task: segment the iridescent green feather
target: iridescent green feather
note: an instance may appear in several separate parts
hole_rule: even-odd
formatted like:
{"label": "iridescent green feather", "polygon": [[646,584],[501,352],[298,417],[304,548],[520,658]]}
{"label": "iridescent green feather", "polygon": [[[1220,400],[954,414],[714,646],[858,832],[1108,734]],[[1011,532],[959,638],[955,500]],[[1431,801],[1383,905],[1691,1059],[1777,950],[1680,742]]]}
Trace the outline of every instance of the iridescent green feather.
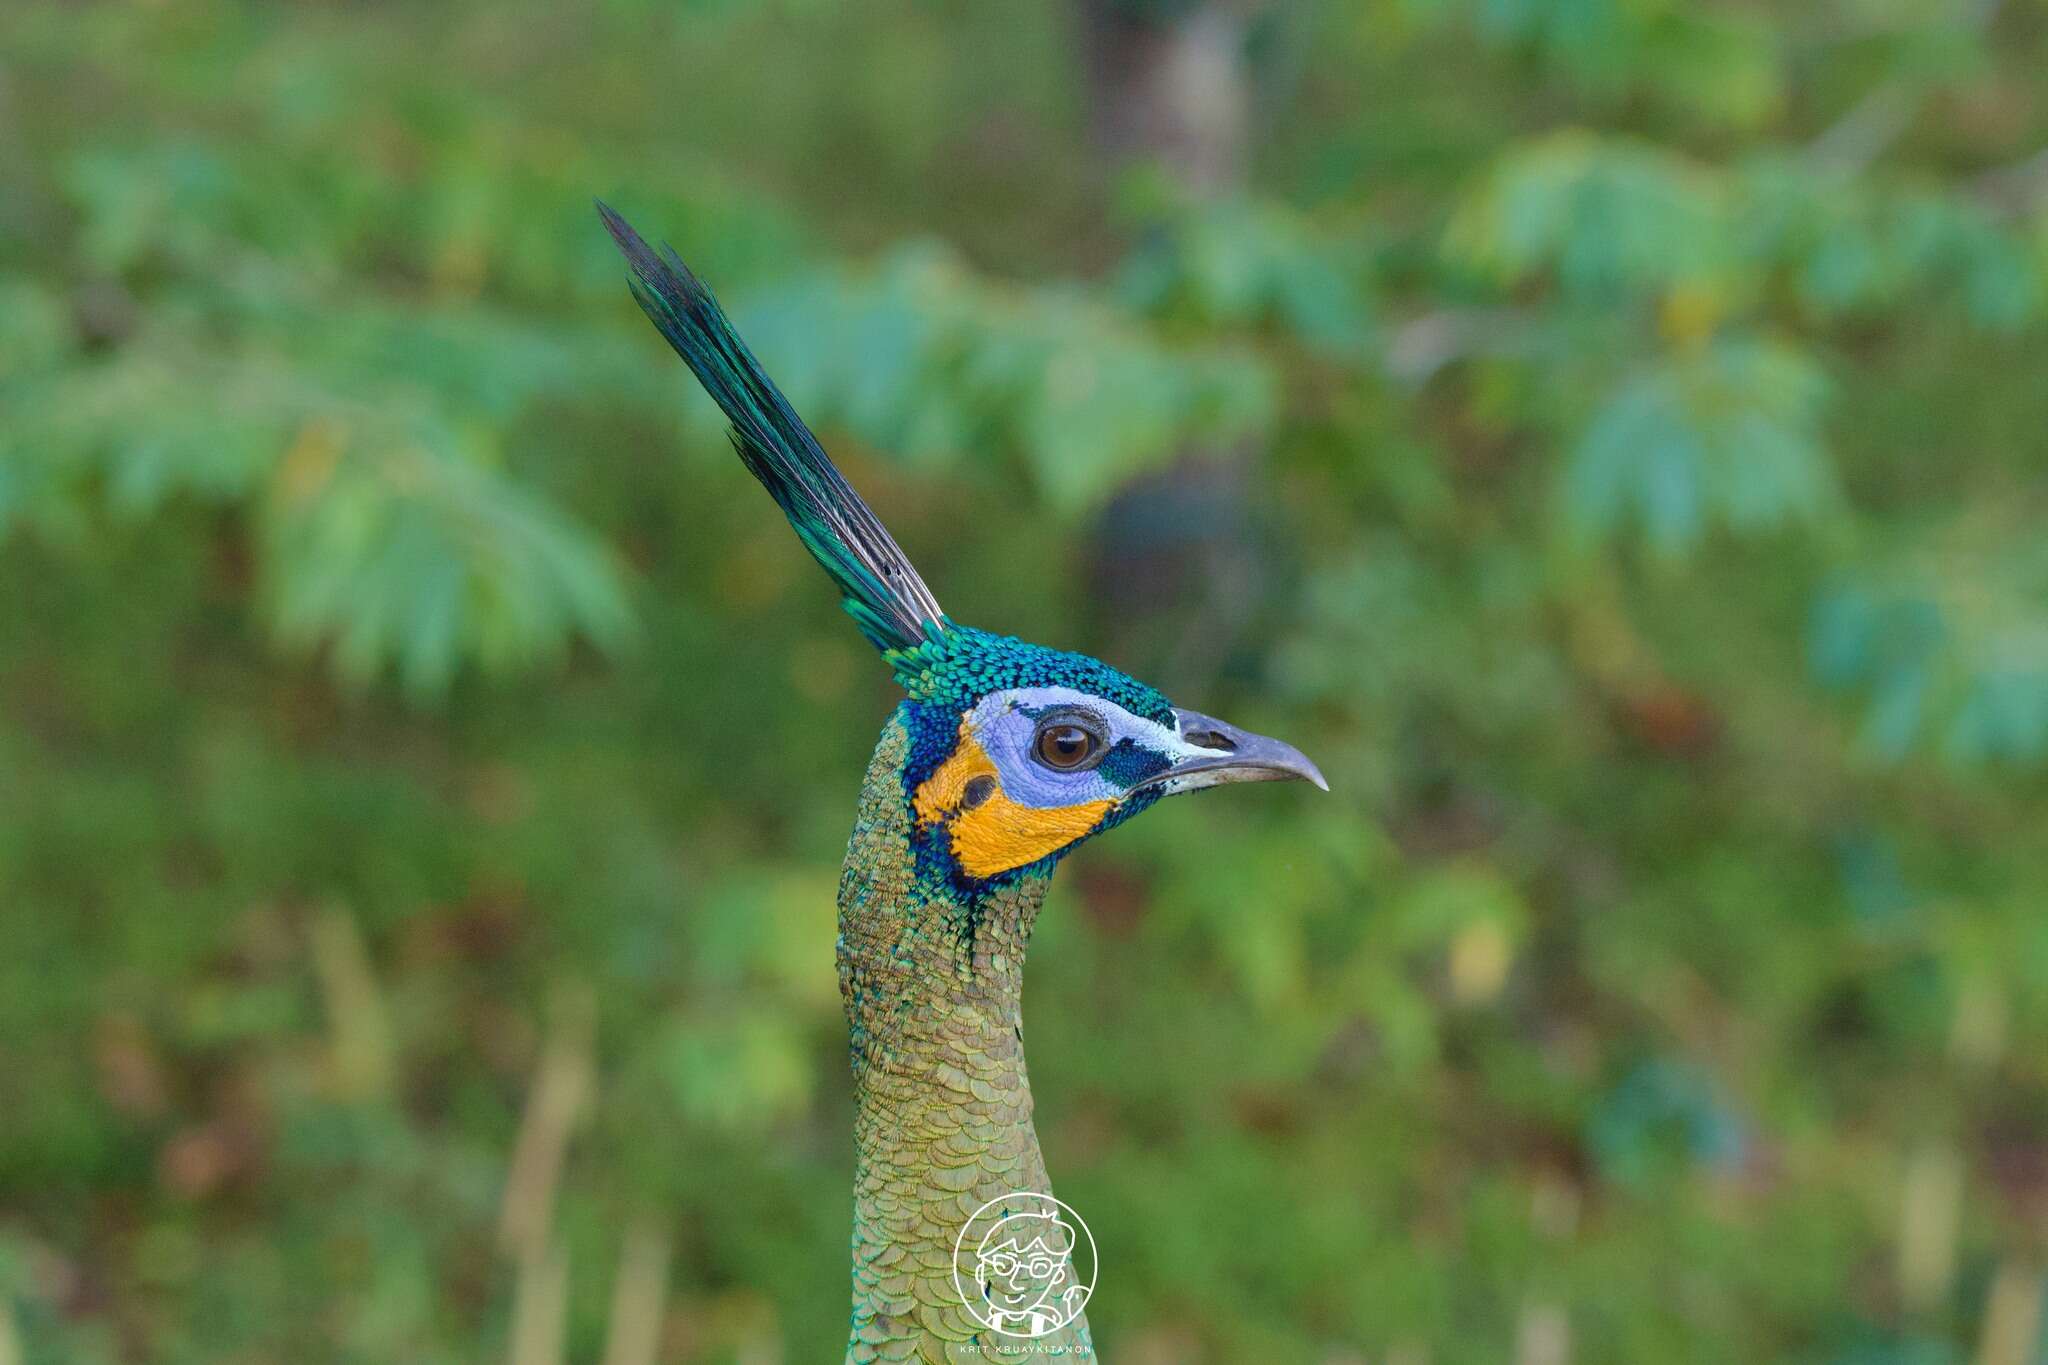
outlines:
{"label": "iridescent green feather", "polygon": [[944,613],[901,549],[847,482],[736,333],[712,294],[667,246],[658,255],[621,217],[600,202],[599,213],[629,263],[633,296],[732,423],[732,438],[745,465],[770,492],[807,548],[840,587],[846,609],[876,648],[884,652],[913,651],[950,630]]}
{"label": "iridescent green feather", "polygon": [[990,693],[1014,688],[1064,686],[1105,698],[1133,713],[1172,726],[1172,709],[1165,696],[1152,687],[1088,655],[1053,649],[1016,638],[949,623],[949,630],[908,650],[891,651],[887,656],[899,680],[913,699],[943,704],[957,710]]}

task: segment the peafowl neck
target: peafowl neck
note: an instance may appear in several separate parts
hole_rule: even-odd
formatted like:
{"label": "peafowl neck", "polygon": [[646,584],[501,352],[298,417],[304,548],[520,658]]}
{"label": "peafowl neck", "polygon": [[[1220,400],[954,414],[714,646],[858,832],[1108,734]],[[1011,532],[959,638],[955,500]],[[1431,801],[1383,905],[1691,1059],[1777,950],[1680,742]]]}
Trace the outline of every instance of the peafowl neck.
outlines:
{"label": "peafowl neck", "polygon": [[1050,876],[1041,870],[971,896],[918,864],[903,777],[911,746],[901,712],[888,723],[869,769],[839,889],[838,971],[847,1017],[857,1100],[852,1319],[847,1361],[914,1359],[936,1362],[990,1356],[1063,1354],[1076,1359],[1093,1358],[1085,1317],[1050,1335],[1028,1340],[993,1334],[970,1316],[953,1283],[953,1254],[959,1231],[981,1205],[1012,1192],[1052,1193],[1035,1133],[1022,1041],[1021,992],[1024,955]]}

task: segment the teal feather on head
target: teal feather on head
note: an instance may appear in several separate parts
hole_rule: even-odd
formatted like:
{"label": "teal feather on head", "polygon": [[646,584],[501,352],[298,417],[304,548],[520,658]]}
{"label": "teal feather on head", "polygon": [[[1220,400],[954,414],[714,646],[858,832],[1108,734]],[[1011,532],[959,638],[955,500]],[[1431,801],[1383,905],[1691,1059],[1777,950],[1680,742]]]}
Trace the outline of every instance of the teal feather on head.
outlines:
{"label": "teal feather on head", "polygon": [[846,609],[876,648],[886,652],[912,650],[950,628],[942,609],[891,536],[846,481],[731,326],[717,301],[669,247],[659,255],[610,207],[598,203],[599,214],[630,265],[633,297],[731,421],[733,441],[744,463],[781,507],[801,540],[840,587]]}
{"label": "teal feather on head", "polygon": [[959,710],[986,694],[1009,689],[1032,687],[1067,687],[1105,698],[1138,715],[1165,725],[1173,724],[1173,709],[1165,696],[1152,687],[1088,655],[1057,650],[1012,637],[952,624],[946,633],[909,650],[893,651],[887,655],[899,681],[914,700],[947,704]]}

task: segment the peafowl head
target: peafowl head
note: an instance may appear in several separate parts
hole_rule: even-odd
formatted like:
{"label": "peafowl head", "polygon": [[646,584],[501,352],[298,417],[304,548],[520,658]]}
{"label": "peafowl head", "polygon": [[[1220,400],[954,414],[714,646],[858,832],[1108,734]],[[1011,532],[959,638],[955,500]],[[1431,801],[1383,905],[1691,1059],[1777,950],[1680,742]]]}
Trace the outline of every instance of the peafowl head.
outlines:
{"label": "peafowl head", "polygon": [[983,885],[1046,867],[1073,847],[1171,795],[1232,783],[1299,778],[1328,790],[1316,766],[1292,746],[1172,705],[1159,691],[1093,658],[959,625],[949,619],[895,541],[846,481],[734,331],[713,296],[668,247],[658,255],[616,213],[600,203],[598,212],[628,261],[634,297],[732,422],[732,438],[742,460],[781,506],[798,535],[840,588],[844,607],[890,666],[908,696],[900,711],[911,740],[901,779],[919,859],[964,886]]}
{"label": "peafowl head", "polygon": [[917,646],[887,653],[911,699],[904,708],[912,743],[903,779],[921,848],[963,880],[985,880],[1043,863],[1170,795],[1236,782],[1300,778],[1325,786],[1315,766],[1295,748],[1170,704],[1157,690],[1090,657],[945,623]]}

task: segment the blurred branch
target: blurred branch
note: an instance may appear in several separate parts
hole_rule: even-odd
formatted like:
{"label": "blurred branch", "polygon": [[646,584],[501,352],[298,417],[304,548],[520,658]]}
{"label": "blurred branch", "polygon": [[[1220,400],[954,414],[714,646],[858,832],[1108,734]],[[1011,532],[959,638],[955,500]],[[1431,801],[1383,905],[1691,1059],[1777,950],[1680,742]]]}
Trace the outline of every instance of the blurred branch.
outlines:
{"label": "blurred branch", "polygon": [[1564,1310],[1557,1305],[1532,1302],[1524,1307],[1518,1329],[1515,1356],[1516,1365],[1567,1365],[1570,1358],[1570,1339],[1569,1322]]}
{"label": "blurred branch", "polygon": [[2007,218],[2018,218],[2030,212],[2048,199],[2048,149],[2043,149],[2018,162],[1982,173],[1969,186],[1975,196],[1987,202],[1994,211]]}
{"label": "blurred branch", "polygon": [[2011,1024],[2008,1006],[1995,980],[1983,975],[1975,975],[1959,983],[1949,1037],[1949,1054],[1958,1066],[1987,1074],[2005,1054]]}
{"label": "blurred branch", "polygon": [[562,1365],[568,1290],[567,1252],[558,1244],[549,1250],[521,1259],[512,1313],[509,1365]]}
{"label": "blurred branch", "polygon": [[541,1257],[547,1242],[557,1184],[571,1134],[588,1102],[592,1088],[592,1042],[594,1003],[587,989],[565,990],[557,1003],[553,1030],[543,1053],[518,1136],[501,1208],[500,1247],[523,1264]]}
{"label": "blurred branch", "polygon": [[2043,1289],[2041,1268],[2025,1261],[2008,1261],[2000,1267],[1990,1289],[1976,1365],[2027,1365],[2038,1359]]}
{"label": "blurred branch", "polygon": [[330,1047],[332,1073],[337,1091],[350,1099],[372,1099],[388,1093],[393,1073],[391,1028],[356,918],[345,908],[331,905],[320,913],[311,930],[312,959],[330,1017],[332,1036]]}
{"label": "blurred branch", "polygon": [[667,1290],[670,1249],[668,1238],[654,1221],[646,1219],[635,1222],[625,1235],[612,1302],[604,1365],[656,1365]]}
{"label": "blurred branch", "polygon": [[1961,1157],[1952,1147],[1936,1146],[1917,1152],[1908,1161],[1902,1182],[1896,1270],[1900,1299],[1913,1311],[1932,1311],[1946,1299],[1954,1276],[1964,1188],[1964,1171]]}
{"label": "blurred branch", "polygon": [[[1920,80],[1899,76],[1877,87],[1808,144],[1803,157],[1816,174],[1846,181],[1861,173],[1905,133],[1921,109],[1929,92]],[[1967,32],[1981,34],[1993,23],[2004,0],[1975,0],[1959,25]]]}
{"label": "blurred branch", "polygon": [[1417,387],[1429,381],[1443,366],[1476,354],[1517,354],[1529,349],[1529,335],[1538,321],[1533,313],[1512,309],[1447,309],[1426,314],[1402,324],[1389,339],[1384,352],[1383,369],[1398,382]]}
{"label": "blurred branch", "polygon": [[1861,173],[1905,132],[1920,109],[1926,93],[1917,81],[1893,80],[1872,91],[1807,146],[1803,158],[1818,175],[1847,180]]}
{"label": "blurred branch", "polygon": [[1156,159],[1170,168],[1187,187],[1204,194],[1216,194],[1241,183],[1251,99],[1243,59],[1245,17],[1239,6],[1215,1],[1182,13],[1161,13],[1158,8],[1119,0],[1079,0],[1094,130],[1098,142],[1117,159]]}

